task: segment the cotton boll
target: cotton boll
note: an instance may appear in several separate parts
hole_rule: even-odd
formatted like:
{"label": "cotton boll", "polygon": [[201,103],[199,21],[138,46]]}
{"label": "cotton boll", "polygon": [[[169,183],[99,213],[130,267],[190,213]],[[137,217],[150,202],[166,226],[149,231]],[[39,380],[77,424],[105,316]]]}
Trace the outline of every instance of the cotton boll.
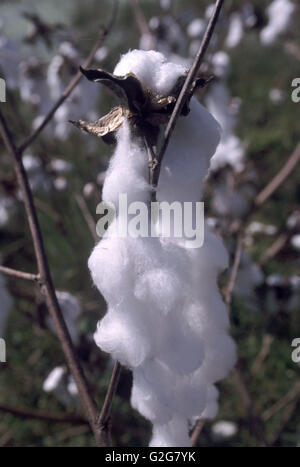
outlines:
{"label": "cotton boll", "polygon": [[167,62],[163,54],[152,50],[150,51],[133,50],[122,56],[121,59],[114,70],[114,74],[118,76],[123,76],[131,72],[135,74],[145,88],[149,88],[161,95],[166,95],[171,91],[179,77],[185,74],[186,70],[182,65]]}
{"label": "cotton boll", "polygon": [[211,60],[214,72],[215,75],[220,78],[224,77],[228,74],[230,63],[230,58],[228,54],[226,52],[222,51],[218,51],[212,56]]}
{"label": "cotton boll", "polygon": [[188,430],[187,421],[183,418],[175,416],[172,420],[166,424],[162,425],[155,424],[153,427],[153,433],[152,438],[149,445],[151,447],[187,447],[192,446],[188,434]]}
{"label": "cotton boll", "polygon": [[228,34],[226,38],[225,43],[228,48],[233,48],[237,46],[240,42],[243,37],[244,33],[243,22],[241,17],[239,13],[233,13],[230,17],[229,29]]}
{"label": "cotton boll", "polygon": [[6,196],[2,196],[0,193],[0,228],[2,228],[6,226],[9,222],[11,216],[14,210],[14,200]]}
{"label": "cotton boll", "polygon": [[292,237],[290,241],[291,245],[295,250],[300,251],[300,234],[299,234],[292,236]]}
{"label": "cotton boll", "polygon": [[[89,266],[94,283],[103,295],[108,304],[108,311],[99,323],[94,337],[96,345],[133,371],[132,406],[153,423],[153,435],[151,446],[189,446],[189,421],[204,414],[213,416],[217,409],[217,391],[212,384],[228,374],[236,359],[234,343],[228,334],[229,319],[217,285],[218,274],[228,265],[228,256],[222,242],[205,228],[205,242],[201,248],[189,249],[185,241],[185,233],[177,238],[174,234],[163,236],[165,231],[158,226],[155,237],[132,236],[132,230],[122,235],[117,231],[118,223],[133,220],[119,206],[120,194],[126,194],[129,202],[142,201],[149,205],[150,195],[147,152],[139,137],[131,132],[130,122],[125,121],[117,134],[117,146],[107,172],[103,189],[103,200],[116,206],[116,216],[89,258]],[[196,99],[192,99],[190,105],[191,110],[188,116],[180,118],[163,160],[157,194],[158,201],[196,202],[200,200],[209,165],[220,138],[220,129],[218,123]],[[119,77],[133,72],[146,88],[158,93],[167,94],[179,77],[185,73],[184,67],[166,61],[160,53],[135,50],[122,57],[114,72]]]}
{"label": "cotton boll", "polygon": [[189,24],[187,28],[187,32],[190,37],[193,38],[201,36],[205,29],[205,24],[206,24],[204,20],[200,18],[194,18]]}
{"label": "cotton boll", "polygon": [[58,386],[60,383],[62,378],[66,371],[65,367],[59,366],[61,367],[55,367],[50,373],[46,379],[43,384],[43,390],[46,392],[51,392],[55,390]]}
{"label": "cotton boll", "polygon": [[236,424],[230,421],[221,420],[213,424],[212,428],[212,432],[215,437],[215,438],[219,440],[232,438],[237,432],[237,428]]}
{"label": "cotton boll", "polygon": [[74,381],[72,377],[68,376],[66,367],[62,366],[58,366],[53,369],[49,374],[43,384],[43,390],[48,393],[53,393],[62,404],[68,406],[75,406],[79,404],[78,391]]}
{"label": "cotton boll", "polygon": [[264,281],[264,277],[261,269],[258,265],[254,263],[246,252],[243,251],[239,271],[234,290],[236,294],[249,299],[252,295],[256,287],[260,285]]}
{"label": "cotton boll", "polygon": [[49,164],[49,168],[55,172],[60,173],[67,173],[71,171],[72,169],[72,163],[69,162],[62,159],[57,158],[52,160],[51,161]]}
{"label": "cotton boll", "polygon": [[244,167],[245,148],[237,136],[233,133],[236,119],[230,108],[230,97],[228,89],[224,82],[216,82],[210,89],[206,97],[206,103],[209,110],[220,124],[223,131],[222,134],[221,143],[218,147],[216,152],[212,158],[211,163],[211,169],[216,170],[223,167],[227,164],[231,165],[234,170],[240,172]]}
{"label": "cotton boll", "polygon": [[267,7],[268,23],[262,30],[260,34],[260,39],[263,45],[267,46],[273,43],[277,39],[279,35],[287,31],[291,22],[293,13],[295,9],[295,5],[289,0],[273,0],[271,4]]}

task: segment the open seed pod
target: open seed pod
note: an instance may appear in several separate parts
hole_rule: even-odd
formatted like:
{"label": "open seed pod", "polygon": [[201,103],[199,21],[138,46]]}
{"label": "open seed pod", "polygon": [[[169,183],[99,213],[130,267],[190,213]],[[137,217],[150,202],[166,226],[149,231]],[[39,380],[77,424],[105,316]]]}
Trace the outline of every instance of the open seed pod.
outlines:
{"label": "open seed pod", "polygon": [[[119,106],[115,107],[106,115],[94,122],[86,122],[82,120],[76,121],[71,121],[75,126],[86,132],[102,138],[105,142],[110,144],[115,142],[114,134],[119,129],[123,122],[124,118],[130,119],[132,124],[146,133],[151,144],[156,144],[160,126],[167,123],[173,110],[187,75],[180,76],[172,90],[168,96],[159,95],[149,88],[144,88],[137,77],[132,72],[123,76],[117,76],[100,69],[84,69],[80,66],[80,70],[88,80],[105,85],[115,94],[120,103]],[[197,89],[205,86],[211,81],[213,77],[198,77],[193,83],[186,102],[182,110],[183,117],[189,113],[189,103],[192,96]]]}

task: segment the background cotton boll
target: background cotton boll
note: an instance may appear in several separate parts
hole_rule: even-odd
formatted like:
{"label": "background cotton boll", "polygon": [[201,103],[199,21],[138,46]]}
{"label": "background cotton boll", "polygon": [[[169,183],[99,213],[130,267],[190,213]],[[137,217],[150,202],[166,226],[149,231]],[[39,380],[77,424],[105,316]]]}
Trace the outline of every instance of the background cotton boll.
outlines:
{"label": "background cotton boll", "polygon": [[14,211],[14,201],[13,199],[6,196],[2,196],[0,193],[0,228],[2,228],[6,226],[9,222],[10,218]]}
{"label": "background cotton boll", "polygon": [[133,381],[131,397],[131,403],[132,407],[139,411],[145,418],[157,424],[164,424],[171,420],[173,414],[173,410],[162,403],[158,400],[157,393],[153,389],[149,383],[144,376],[143,369],[142,367],[135,370],[133,376]]}
{"label": "background cotton boll", "polygon": [[62,366],[58,366],[53,369],[50,373],[46,379],[43,384],[43,390],[48,393],[53,393],[62,404],[68,406],[79,406],[78,392],[74,382],[70,376],[68,375],[66,367]]}
{"label": "background cotton boll", "polygon": [[267,7],[268,23],[262,30],[260,36],[261,43],[265,45],[269,45],[273,43],[277,38],[282,33],[286,32],[291,22],[292,16],[295,9],[295,5],[289,0],[273,0],[273,2]]}
{"label": "background cotton boll", "polygon": [[230,64],[230,58],[228,54],[226,52],[222,51],[217,51],[211,58],[214,73],[217,77],[221,78],[226,76],[229,70]]}
{"label": "background cotton boll", "polygon": [[209,110],[221,126],[222,130],[222,134],[228,135],[232,130],[235,124],[235,120],[234,116],[230,113],[230,96],[228,88],[224,82],[220,81],[215,83],[210,86],[209,91],[206,95],[205,101],[207,106]]}
{"label": "background cotton boll", "polygon": [[111,354],[114,359],[120,361],[120,363],[130,368],[136,367],[142,364],[151,351],[151,343],[152,339],[149,331],[139,310],[134,310],[126,311],[126,307],[122,310],[109,308],[109,310],[104,317],[98,324],[94,338],[97,345],[104,351]]}
{"label": "background cotton boll", "polygon": [[206,24],[204,20],[200,18],[194,18],[189,24],[187,28],[187,32],[190,37],[193,38],[198,37],[203,33],[205,28],[205,24]]}
{"label": "background cotton boll", "polygon": [[166,424],[162,425],[155,424],[153,427],[153,433],[152,438],[149,445],[151,447],[189,447],[191,444],[188,434],[188,425],[187,420],[178,416],[174,416],[172,420]]}
{"label": "background cotton boll", "polygon": [[242,257],[239,272],[234,289],[235,293],[245,298],[250,298],[253,294],[254,289],[258,286],[263,283],[264,279],[263,273],[260,267],[252,261],[249,255],[243,250]]}
{"label": "background cotton boll", "polygon": [[292,236],[292,237],[290,241],[291,245],[295,250],[300,251],[300,234],[299,234]]}
{"label": "background cotton boll", "polygon": [[133,50],[122,56],[121,59],[114,70],[114,75],[123,76],[131,72],[135,74],[145,88],[150,88],[158,93],[158,94],[165,95],[173,88],[178,78],[185,74],[186,70],[181,64],[172,64],[167,62],[163,54],[155,51],[149,51]]}
{"label": "background cotton boll", "polygon": [[[79,339],[79,335],[76,322],[78,318],[81,313],[81,306],[76,297],[75,297],[68,292],[64,291],[56,291],[56,295],[64,317],[65,321],[73,342],[75,345],[78,344]],[[51,318],[49,316],[47,319],[47,323],[52,332],[57,333],[53,323]]]}
{"label": "background cotton boll", "polygon": [[51,371],[46,379],[43,384],[43,388],[45,392],[51,392],[55,390],[58,386],[60,383],[62,378],[66,371],[65,367],[59,366],[60,367],[56,367]]}
{"label": "background cotton boll", "polygon": [[212,425],[212,433],[214,434],[215,438],[219,440],[226,439],[233,437],[237,432],[237,428],[236,424],[230,421],[222,420],[220,420]]}
{"label": "background cotton boll", "polygon": [[22,157],[24,167],[27,172],[30,184],[33,191],[41,190],[46,191],[50,188],[50,179],[44,169],[39,159],[31,154],[27,154]]}
{"label": "background cotton boll", "polygon": [[243,37],[244,33],[244,30],[242,18],[240,14],[238,13],[233,13],[230,17],[229,29],[228,34],[225,41],[225,45],[229,48],[233,48],[237,46]]}
{"label": "background cotton boll", "polygon": [[[209,165],[209,161],[215,151],[220,138],[220,132],[219,125],[209,112],[193,97],[190,104],[191,111],[187,117],[180,118],[166,152],[164,158],[161,169],[157,193],[157,197],[158,201],[197,201],[200,199],[203,186],[203,180],[206,176]],[[193,141],[193,145],[187,145],[186,141]]]}

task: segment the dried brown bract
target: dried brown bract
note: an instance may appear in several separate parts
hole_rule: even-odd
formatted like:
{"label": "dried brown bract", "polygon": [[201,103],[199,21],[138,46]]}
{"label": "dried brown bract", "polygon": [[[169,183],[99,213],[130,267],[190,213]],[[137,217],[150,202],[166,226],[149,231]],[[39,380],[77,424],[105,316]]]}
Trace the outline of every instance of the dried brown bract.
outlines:
{"label": "dried brown bract", "polygon": [[[159,95],[149,88],[144,88],[137,77],[132,73],[122,76],[115,75],[100,69],[84,69],[80,67],[81,71],[88,80],[98,83],[102,83],[110,89],[119,100],[120,104],[112,109],[108,114],[93,122],[87,122],[82,120],[70,122],[85,132],[101,137],[105,142],[110,144],[115,142],[115,132],[119,129],[123,122],[124,118],[128,118],[135,129],[141,130],[151,144],[155,146],[158,135],[160,126],[167,123],[174,108],[175,104],[185,80],[186,75],[181,76],[177,81],[170,94],[166,96]],[[194,81],[189,94],[189,98],[183,108],[181,114],[185,116],[189,113],[189,102],[192,96],[197,89],[205,86],[213,79],[213,75],[209,77],[199,77]]]}

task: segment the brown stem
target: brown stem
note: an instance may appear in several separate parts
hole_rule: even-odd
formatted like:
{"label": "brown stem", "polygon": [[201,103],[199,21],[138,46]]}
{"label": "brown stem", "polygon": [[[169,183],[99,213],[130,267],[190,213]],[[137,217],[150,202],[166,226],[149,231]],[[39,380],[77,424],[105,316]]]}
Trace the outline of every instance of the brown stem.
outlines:
{"label": "brown stem", "polygon": [[75,425],[83,425],[88,423],[88,421],[82,417],[67,416],[40,411],[33,411],[23,408],[10,407],[5,405],[0,404],[0,412],[3,413],[11,414],[11,415],[25,419],[29,419],[38,420],[56,423],[69,423]]}
{"label": "brown stem", "polygon": [[266,187],[256,196],[255,201],[255,206],[259,206],[266,202],[283,182],[284,182],[294,169],[300,160],[300,143],[298,143],[297,147],[281,169]]}
{"label": "brown stem", "polygon": [[97,421],[98,426],[102,433],[105,438],[106,445],[111,445],[109,425],[110,413],[114,396],[116,392],[121,372],[121,367],[120,362],[116,361],[113,368],[112,374],[108,388],[102,408]]}
{"label": "brown stem", "polygon": [[268,409],[263,412],[262,417],[264,421],[267,421],[274,415],[279,411],[283,409],[286,405],[298,398],[300,393],[300,382],[296,382],[292,389],[284,396],[280,399]]}
{"label": "brown stem", "polygon": [[86,379],[80,364],[74,347],[63,317],[56,295],[50,272],[39,223],[36,210],[34,205],[33,198],[27,175],[22,161],[21,154],[17,149],[11,135],[4,117],[0,110],[0,132],[5,145],[13,160],[18,182],[22,192],[26,212],[31,234],[40,277],[41,289],[45,297],[46,303],[53,321],[67,361],[71,372],[77,385],[80,396],[98,445],[102,445],[101,434],[97,428],[96,421],[97,410],[95,402],[92,396]]}
{"label": "brown stem", "polygon": [[33,274],[17,270],[11,268],[3,267],[5,266],[0,266],[0,272],[7,275],[23,279],[33,281],[38,281],[40,277],[38,274]]}
{"label": "brown stem", "polygon": [[200,419],[201,420],[198,420],[194,429],[191,436],[191,444],[192,446],[196,446],[197,442],[203,428],[205,421]]}
{"label": "brown stem", "polygon": [[94,240],[97,242],[99,239],[96,232],[96,224],[94,219],[91,214],[87,205],[84,199],[81,195],[77,194],[75,197],[77,203],[85,220],[88,227]]}

